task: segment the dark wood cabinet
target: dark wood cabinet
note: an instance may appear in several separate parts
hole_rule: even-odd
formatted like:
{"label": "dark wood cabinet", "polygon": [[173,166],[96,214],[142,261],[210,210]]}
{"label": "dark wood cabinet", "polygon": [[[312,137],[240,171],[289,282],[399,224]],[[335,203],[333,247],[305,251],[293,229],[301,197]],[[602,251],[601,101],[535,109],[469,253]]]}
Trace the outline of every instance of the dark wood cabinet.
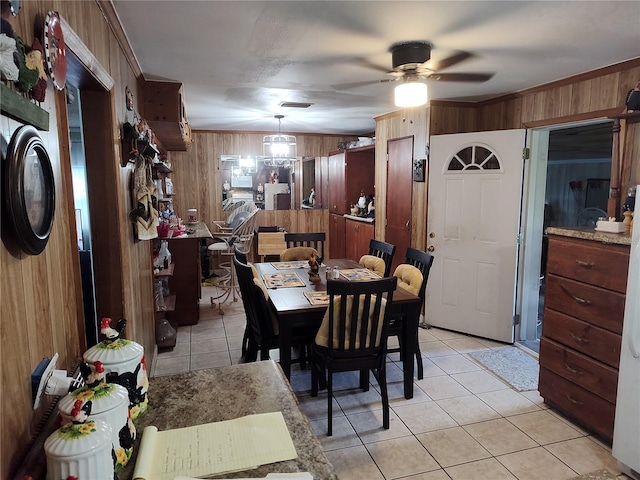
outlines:
{"label": "dark wood cabinet", "polygon": [[345,237],[346,219],[341,215],[330,213],[329,216],[329,241],[330,247],[329,258],[333,259],[344,258],[346,254],[345,245]]}
{"label": "dark wood cabinet", "polygon": [[546,402],[585,427],[597,433],[605,440],[611,442],[613,435],[617,384],[629,254],[629,247],[625,245],[607,244],[590,240],[551,235],[549,239],[544,317],[539,360],[540,365],[539,392]]}
{"label": "dark wood cabinet", "polygon": [[345,252],[346,257],[355,261],[358,261],[363,255],[368,253],[370,240],[374,237],[374,228],[373,224],[359,221],[346,219],[345,238],[346,239]]}
{"label": "dark wood cabinet", "polygon": [[328,170],[329,178],[329,207],[330,213],[341,214],[346,214],[350,212],[350,205],[357,202],[361,193],[367,194],[374,194],[375,174],[375,146],[368,146],[330,153]]}

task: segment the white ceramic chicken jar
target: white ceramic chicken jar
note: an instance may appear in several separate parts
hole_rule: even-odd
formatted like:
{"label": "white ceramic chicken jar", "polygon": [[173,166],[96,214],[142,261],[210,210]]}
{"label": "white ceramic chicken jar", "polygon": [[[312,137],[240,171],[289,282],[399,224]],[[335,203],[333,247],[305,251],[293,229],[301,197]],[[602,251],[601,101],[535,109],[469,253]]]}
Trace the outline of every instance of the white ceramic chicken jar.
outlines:
{"label": "white ceramic chicken jar", "polygon": [[110,426],[103,422],[90,420],[79,423],[67,423],[54,432],[45,440],[44,447],[46,457],[47,469],[46,480],[58,480],[73,477],[80,479],[103,480],[113,480],[115,472],[113,458]]}
{"label": "white ceramic chicken jar", "polygon": [[63,424],[73,421],[72,413],[77,402],[86,403],[92,402],[88,419],[103,422],[109,425],[112,429],[111,438],[115,462],[114,468],[117,474],[128,462],[133,452],[133,447],[136,436],[136,429],[130,417],[128,391],[120,385],[109,383],[99,383],[92,386],[84,386],[68,394],[59,401],[58,406],[59,413]]}
{"label": "white ceramic chicken jar", "polygon": [[120,319],[115,329],[111,328],[111,318],[103,318],[101,322],[101,332],[106,338],[101,342],[87,350],[83,355],[83,360],[94,368],[91,378],[87,379],[87,385],[97,381],[119,384],[127,389],[131,419],[135,419],[146,412],[148,405],[148,388],[149,384],[143,347],[138,343],[121,338],[126,323],[126,319]]}

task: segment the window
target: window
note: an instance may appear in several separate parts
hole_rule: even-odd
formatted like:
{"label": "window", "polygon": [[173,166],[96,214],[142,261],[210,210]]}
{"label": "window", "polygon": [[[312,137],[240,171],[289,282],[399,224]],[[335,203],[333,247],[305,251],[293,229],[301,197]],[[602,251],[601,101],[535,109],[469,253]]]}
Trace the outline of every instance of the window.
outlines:
{"label": "window", "polygon": [[466,171],[501,170],[500,162],[495,153],[484,146],[476,144],[464,148],[457,153],[453,155],[447,167],[447,171]]}

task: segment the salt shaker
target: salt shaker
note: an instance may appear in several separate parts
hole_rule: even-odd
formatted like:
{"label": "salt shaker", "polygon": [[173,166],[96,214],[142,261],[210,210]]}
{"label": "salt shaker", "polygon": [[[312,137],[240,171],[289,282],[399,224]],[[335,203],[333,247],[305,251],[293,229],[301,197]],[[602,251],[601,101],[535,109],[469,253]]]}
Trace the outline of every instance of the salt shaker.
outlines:
{"label": "salt shaker", "polygon": [[339,279],[340,274],[337,266],[335,266],[333,267],[332,278],[336,280]]}

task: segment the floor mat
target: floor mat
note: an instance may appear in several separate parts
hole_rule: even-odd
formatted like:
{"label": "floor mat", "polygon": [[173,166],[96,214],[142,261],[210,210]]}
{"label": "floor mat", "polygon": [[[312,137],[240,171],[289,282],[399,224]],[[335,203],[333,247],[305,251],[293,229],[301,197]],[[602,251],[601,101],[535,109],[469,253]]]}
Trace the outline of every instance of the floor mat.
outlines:
{"label": "floor mat", "polygon": [[618,477],[612,474],[608,470],[600,470],[581,475],[576,477],[571,480],[616,480]]}
{"label": "floor mat", "polygon": [[537,359],[526,353],[517,347],[506,346],[499,348],[479,351],[469,353],[472,357],[509,384],[516,390],[521,391],[537,390],[538,384],[539,365]]}

